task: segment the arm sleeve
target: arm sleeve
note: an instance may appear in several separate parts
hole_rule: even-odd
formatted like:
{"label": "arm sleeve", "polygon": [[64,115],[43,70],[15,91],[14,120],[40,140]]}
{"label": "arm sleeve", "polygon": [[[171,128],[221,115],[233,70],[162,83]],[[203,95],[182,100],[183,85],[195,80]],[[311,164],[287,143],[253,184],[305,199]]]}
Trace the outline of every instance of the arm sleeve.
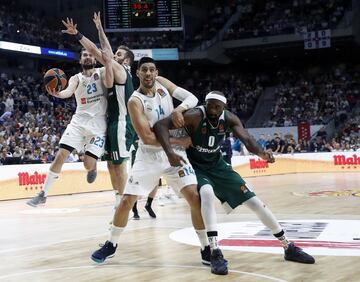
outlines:
{"label": "arm sleeve", "polygon": [[178,106],[184,107],[183,108],[186,110],[190,108],[194,108],[197,105],[198,101],[197,97],[195,95],[188,91],[180,87],[178,87],[174,90],[173,95],[173,97],[183,102]]}

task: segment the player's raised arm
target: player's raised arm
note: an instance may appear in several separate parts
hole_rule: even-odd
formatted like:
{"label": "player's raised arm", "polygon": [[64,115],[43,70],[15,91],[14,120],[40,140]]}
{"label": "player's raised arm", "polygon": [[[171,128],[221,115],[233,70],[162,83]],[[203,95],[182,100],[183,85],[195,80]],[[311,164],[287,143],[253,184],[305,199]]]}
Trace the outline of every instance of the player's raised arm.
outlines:
{"label": "player's raised arm", "polygon": [[228,111],[227,113],[227,117],[229,121],[231,127],[235,136],[239,138],[244,144],[247,149],[252,153],[271,163],[275,162],[275,160],[271,152],[262,150],[262,148],[257,144],[255,140],[248,132],[243,126],[240,120],[237,116],[232,113]]}
{"label": "player's raised arm", "polygon": [[74,93],[78,85],[78,79],[76,75],[73,75],[69,80],[69,82],[67,88],[59,92],[58,92],[54,89],[47,89],[48,93],[55,97],[63,99],[71,97]]}
{"label": "player's raised arm", "polygon": [[98,33],[100,44],[102,49],[109,49],[111,52],[112,57],[114,57],[114,52],[113,54],[112,48],[108,39],[109,38],[107,38],[102,25],[100,15],[100,10],[98,13],[94,12],[93,21],[98,31]]}
{"label": "player's raised arm", "polygon": [[182,115],[183,112],[189,109],[194,107],[198,104],[198,100],[196,96],[190,92],[183,88],[179,87],[175,84],[169,80],[163,77],[157,75],[156,80],[157,80],[166,88],[173,97],[183,102],[176,108],[174,110],[172,114],[172,119],[174,124],[176,128],[179,128],[184,126],[184,119]]}
{"label": "player's raised arm", "polygon": [[102,79],[105,87],[108,88],[112,88],[114,83],[114,78],[113,65],[112,67],[113,62],[112,58],[112,54],[111,50],[107,49],[105,49],[101,51],[103,60],[104,60],[104,68],[102,68]]}
{"label": "player's raised arm", "polygon": [[63,33],[66,33],[70,35],[74,35],[75,37],[85,49],[93,55],[97,61],[104,65],[104,63],[100,49],[90,40],[78,31],[76,23],[75,25],[72,18],[67,18],[66,21],[62,20],[63,25],[66,27],[66,30],[62,30]]}
{"label": "player's raised arm", "polygon": [[158,142],[154,133],[151,129],[148,121],[144,113],[143,106],[139,99],[135,97],[131,97],[128,102],[128,110],[131,118],[132,124],[135,130],[144,144],[149,145],[160,146],[160,143]]}

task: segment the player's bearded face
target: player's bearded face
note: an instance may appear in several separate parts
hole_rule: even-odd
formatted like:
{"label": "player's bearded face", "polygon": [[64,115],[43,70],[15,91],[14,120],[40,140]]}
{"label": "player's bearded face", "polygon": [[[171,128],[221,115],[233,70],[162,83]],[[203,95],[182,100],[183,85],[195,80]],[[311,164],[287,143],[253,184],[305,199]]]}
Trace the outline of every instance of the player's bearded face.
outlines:
{"label": "player's bearded face", "polygon": [[138,76],[140,80],[142,86],[146,88],[152,88],[154,85],[156,76],[158,76],[158,72],[156,68],[155,64],[151,63],[143,63],[138,71]]}
{"label": "player's bearded face", "polygon": [[114,56],[114,59],[120,64],[122,64],[123,63],[125,59],[126,51],[122,49],[118,49]]}
{"label": "player's bearded face", "polygon": [[221,115],[225,107],[225,105],[223,102],[213,99],[211,99],[206,102],[206,115],[209,121],[212,122],[216,123]]}
{"label": "player's bearded face", "polygon": [[80,61],[80,65],[81,65],[84,70],[85,68],[85,70],[94,68],[96,64],[95,58],[89,53],[85,51],[83,51],[81,57]]}

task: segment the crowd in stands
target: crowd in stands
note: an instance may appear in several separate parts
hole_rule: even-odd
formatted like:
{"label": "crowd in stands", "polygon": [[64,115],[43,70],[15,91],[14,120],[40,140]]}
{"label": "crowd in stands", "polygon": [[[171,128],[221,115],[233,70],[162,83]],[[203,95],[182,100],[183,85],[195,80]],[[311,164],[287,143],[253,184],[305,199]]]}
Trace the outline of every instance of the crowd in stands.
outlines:
{"label": "crowd in stands", "polygon": [[12,78],[3,73],[0,75],[0,150],[1,154],[0,161],[2,163],[6,162],[6,157],[15,157],[20,158],[24,162],[38,161],[43,163],[52,161],[58,148],[60,137],[70,120],[75,107],[75,100],[67,100],[65,104],[61,99],[55,99],[44,93],[42,79],[36,79],[31,76]]}
{"label": "crowd in stands", "polygon": [[343,66],[338,66],[324,72],[320,70],[312,73],[308,73],[300,71],[284,70],[279,71],[277,75],[279,79],[280,83],[275,90],[276,100],[275,105],[272,110],[272,115],[271,120],[265,122],[264,127],[281,126],[295,126],[302,121],[306,121],[313,125],[318,124],[325,124],[330,120],[334,118],[339,121],[343,121],[347,118],[347,114],[353,109],[360,97],[359,95],[360,75],[359,71],[352,69],[348,69]]}
{"label": "crowd in stands", "polygon": [[[184,38],[184,32],[162,32],[140,33],[136,32],[124,33],[107,33],[113,46],[124,44],[134,49],[159,48],[178,48],[182,50],[190,49],[213,38],[236,11],[241,12],[240,20],[231,26],[224,37],[225,40],[301,32],[308,30],[334,28],[342,18],[351,1],[347,0],[301,0],[271,1],[231,0],[223,1],[215,0],[207,9],[206,21],[201,24],[201,29],[190,36],[188,35]],[[79,46],[68,36],[61,34],[62,27],[60,22],[46,16],[45,12],[18,4],[13,0],[0,3],[0,40],[36,45],[53,48],[77,51]]]}
{"label": "crowd in stands", "polygon": [[20,5],[13,0],[0,2],[0,40],[21,43],[59,49],[73,49],[74,44],[68,36],[61,35],[61,23],[48,18],[43,11],[36,10],[26,6]]}
{"label": "crowd in stands", "polygon": [[[360,122],[360,117],[349,120],[344,129],[340,134],[336,134],[334,138],[328,138],[325,130],[321,129],[318,132],[315,137],[314,137],[309,140],[295,140],[293,134],[287,134],[283,135],[279,133],[275,133],[273,136],[269,135],[261,134],[256,141],[259,146],[265,150],[270,150],[275,154],[311,153],[322,152],[360,152],[360,130],[359,126]],[[250,154],[237,138],[231,136],[229,137],[234,155],[247,155]]]}
{"label": "crowd in stands", "polygon": [[239,21],[234,24],[228,29],[224,39],[228,40],[259,37],[283,34],[292,34],[296,33],[300,34],[307,31],[321,30],[326,29],[334,29],[343,17],[346,10],[351,3],[351,0],[298,0],[276,1],[244,1],[246,4]]}
{"label": "crowd in stands", "polygon": [[246,121],[252,114],[255,108],[258,99],[262,94],[264,90],[264,84],[268,82],[268,77],[264,75],[245,74],[237,73],[231,70],[225,71],[205,71],[193,70],[192,72],[188,73],[186,78],[183,83],[183,87],[196,94],[201,102],[205,100],[205,95],[213,90],[218,90],[226,93],[227,99],[227,108],[237,115],[242,121]]}

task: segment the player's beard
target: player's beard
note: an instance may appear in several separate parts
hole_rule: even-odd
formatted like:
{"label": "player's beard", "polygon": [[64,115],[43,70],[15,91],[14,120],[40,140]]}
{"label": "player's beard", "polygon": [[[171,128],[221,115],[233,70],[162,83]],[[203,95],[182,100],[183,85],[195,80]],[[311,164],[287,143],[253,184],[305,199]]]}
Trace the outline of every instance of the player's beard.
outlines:
{"label": "player's beard", "polygon": [[84,70],[87,70],[95,68],[95,64],[83,64],[81,65]]}

